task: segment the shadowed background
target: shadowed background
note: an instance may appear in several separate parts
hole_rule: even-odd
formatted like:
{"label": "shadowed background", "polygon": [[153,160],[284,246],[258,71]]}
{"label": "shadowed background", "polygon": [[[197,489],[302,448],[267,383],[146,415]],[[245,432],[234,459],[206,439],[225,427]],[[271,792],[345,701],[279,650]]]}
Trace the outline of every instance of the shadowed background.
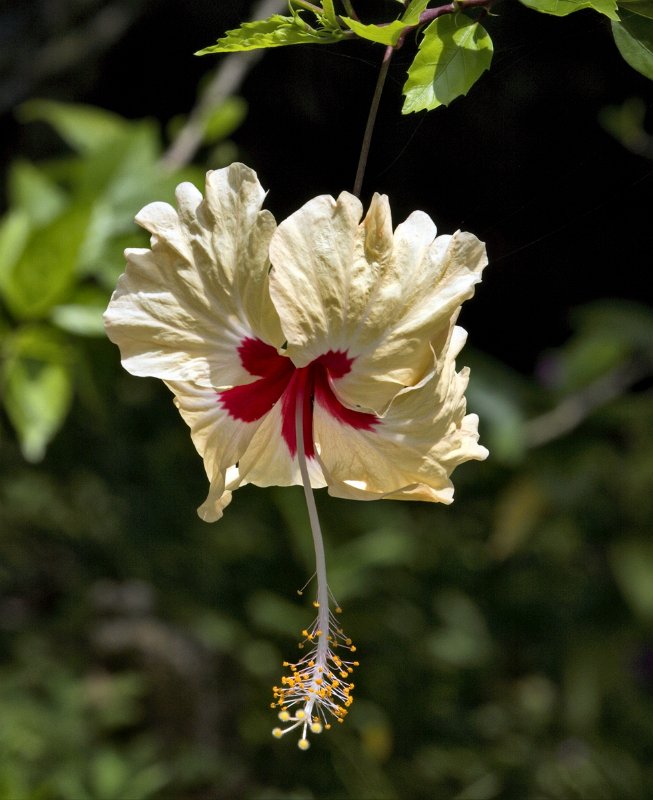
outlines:
{"label": "shadowed background", "polygon": [[[174,185],[239,158],[257,170],[275,217],[282,218],[314,195],[350,189],[382,49],[362,44],[277,49],[250,68],[226,104],[207,101],[223,57],[192,56],[250,13],[249,3],[35,1],[0,8],[0,167],[4,187],[0,245],[0,704],[0,796],[11,798],[256,798],[456,798],[460,800],[646,798],[653,794],[653,546],[651,542],[653,463],[651,264],[651,84],[623,63],[611,39],[608,20],[588,11],[557,20],[504,1],[485,22],[495,42],[494,64],[465,98],[429,114],[400,117],[400,90],[414,45],[395,55],[380,110],[362,196],[387,192],[397,223],[417,207],[430,213],[443,233],[464,227],[487,242],[491,267],[460,319],[470,339],[458,362],[473,367],[469,399],[492,457],[459,468],[452,507],[393,503],[355,504],[319,495],[332,586],[360,655],[355,704],[345,725],[318,738],[304,755],[291,740],[272,741],[271,688],[311,616],[311,593],[295,594],[313,571],[310,537],[300,489],[240,490],[221,522],[206,526],[194,514],[207,488],[202,466],[164,385],[123,373],[116,350],[101,334],[98,317],[122,268],[122,247],[147,243],[129,220],[148,200],[171,199]],[[208,110],[191,164],[175,161],[174,148],[202,101]],[[392,16],[397,3],[360,3],[361,17]],[[96,108],[91,117],[69,103]]]}

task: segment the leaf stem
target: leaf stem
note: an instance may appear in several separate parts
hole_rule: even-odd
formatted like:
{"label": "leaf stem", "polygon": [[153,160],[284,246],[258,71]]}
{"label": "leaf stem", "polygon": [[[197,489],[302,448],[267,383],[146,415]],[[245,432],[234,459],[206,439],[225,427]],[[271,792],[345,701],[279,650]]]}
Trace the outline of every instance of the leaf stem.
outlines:
{"label": "leaf stem", "polygon": [[444,14],[466,10],[464,9],[480,6],[490,6],[494,0],[457,0],[459,1],[426,10],[420,14],[418,25],[423,25],[435,19]]}
{"label": "leaf stem", "polygon": [[368,158],[372,135],[376,119],[381,96],[392,56],[395,48],[390,44],[386,49],[383,58],[369,112],[366,126],[362,142],[361,150],[354,184],[353,193],[355,196],[360,197],[361,190]]}
{"label": "leaf stem", "polygon": [[352,4],[350,0],[342,0],[346,12],[348,16],[357,21],[360,20],[354,9]]}
{"label": "leaf stem", "polygon": [[324,13],[322,8],[304,0],[290,0],[290,4],[310,11],[317,15]]}

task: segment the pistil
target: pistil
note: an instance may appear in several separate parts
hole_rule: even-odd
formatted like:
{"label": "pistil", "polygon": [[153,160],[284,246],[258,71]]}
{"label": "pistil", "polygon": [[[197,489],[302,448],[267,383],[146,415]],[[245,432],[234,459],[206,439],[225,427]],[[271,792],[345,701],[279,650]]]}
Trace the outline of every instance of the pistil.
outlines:
{"label": "pistil", "polygon": [[[353,700],[351,693],[355,685],[348,679],[359,662],[342,659],[336,652],[342,647],[352,654],[356,649],[344,633],[330,607],[330,593],[327,580],[326,561],[322,534],[306,461],[306,444],[312,453],[313,443],[304,443],[305,413],[312,415],[313,398],[306,395],[312,390],[309,370],[298,370],[296,376],[295,429],[298,461],[314,544],[316,569],[317,595],[314,605],[317,609],[317,617],[310,629],[303,630],[299,648],[310,650],[296,663],[284,662],[283,666],[290,669],[290,675],[283,677],[281,687],[275,686],[273,707],[280,707],[279,718],[288,727],[274,729],[273,734],[277,739],[294,729],[301,728],[300,749],[306,750],[310,745],[307,735],[309,731],[318,735],[324,728],[330,728],[327,713],[342,722]],[[312,438],[312,424],[308,429]]]}

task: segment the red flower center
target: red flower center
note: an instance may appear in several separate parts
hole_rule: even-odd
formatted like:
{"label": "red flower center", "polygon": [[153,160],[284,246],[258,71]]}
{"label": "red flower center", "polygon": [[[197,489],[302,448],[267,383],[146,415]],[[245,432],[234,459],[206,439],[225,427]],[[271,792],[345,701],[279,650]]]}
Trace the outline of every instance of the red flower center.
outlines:
{"label": "red flower center", "polygon": [[260,378],[252,383],[218,392],[219,402],[233,418],[247,422],[253,422],[266,415],[281,399],[282,436],[293,456],[297,449],[295,420],[297,404],[301,396],[303,404],[303,427],[304,449],[306,457],[313,457],[315,453],[313,439],[313,409],[315,401],[338,422],[360,430],[372,430],[379,421],[377,415],[356,411],[345,407],[338,399],[332,389],[331,381],[342,377],[350,371],[354,358],[349,358],[346,351],[329,351],[320,356],[305,367],[296,368],[288,357],[279,355],[275,348],[256,338],[245,338],[237,349],[242,365],[250,374]]}

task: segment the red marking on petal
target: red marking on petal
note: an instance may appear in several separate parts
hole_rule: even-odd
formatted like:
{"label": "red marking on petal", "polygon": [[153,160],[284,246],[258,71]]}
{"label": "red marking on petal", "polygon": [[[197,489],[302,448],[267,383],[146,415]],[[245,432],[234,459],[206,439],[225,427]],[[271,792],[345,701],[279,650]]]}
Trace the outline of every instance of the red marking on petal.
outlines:
{"label": "red marking on petal", "polygon": [[372,430],[380,420],[375,414],[353,410],[343,405],[336,396],[331,386],[329,370],[316,364],[314,388],[315,400],[338,421],[359,430]]}
{"label": "red marking on petal", "polygon": [[305,457],[310,458],[315,456],[313,437],[313,405],[315,401],[335,419],[340,423],[361,430],[372,430],[380,420],[376,415],[347,408],[338,399],[332,387],[332,381],[347,375],[355,359],[349,357],[346,351],[328,351],[305,367],[297,369],[287,357],[278,354],[275,348],[257,339],[247,337],[240,343],[238,351],[242,365],[250,374],[261,378],[252,383],[217,392],[219,402],[233,418],[246,422],[254,422],[266,415],[281,399],[281,434],[292,456],[297,452],[296,421],[296,408],[300,397],[303,405],[302,412]]}
{"label": "red marking on petal", "polygon": [[296,410],[299,397],[301,397],[303,403],[302,414],[304,449],[305,456],[309,458],[314,457],[315,453],[313,438],[313,402],[311,388],[311,365],[295,371],[282,399],[282,436],[287,445],[291,455],[295,455],[297,451],[296,422]]}
{"label": "red marking on petal", "polygon": [[258,339],[246,338],[238,348],[242,365],[250,374],[263,377],[252,383],[231,388],[218,393],[219,402],[233,418],[248,422],[256,421],[267,414],[279,400],[295,372],[295,367],[289,359],[278,354],[276,349]]}
{"label": "red marking on petal", "polygon": [[289,359],[279,354],[275,348],[258,339],[247,337],[241,343],[237,349],[242,365],[251,375],[263,377],[272,376],[289,367]]}
{"label": "red marking on petal", "polygon": [[326,369],[331,379],[338,379],[349,373],[355,358],[349,358],[346,351],[338,351],[329,351],[316,359],[312,364],[322,364]]}

